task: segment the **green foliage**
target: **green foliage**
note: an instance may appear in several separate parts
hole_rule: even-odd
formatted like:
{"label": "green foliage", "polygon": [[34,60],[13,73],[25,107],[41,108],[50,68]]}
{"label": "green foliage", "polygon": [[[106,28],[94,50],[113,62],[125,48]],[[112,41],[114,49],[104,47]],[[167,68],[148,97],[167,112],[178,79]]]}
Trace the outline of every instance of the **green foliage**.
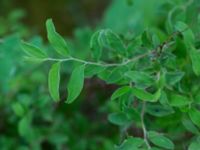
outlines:
{"label": "green foliage", "polygon": [[[0,49],[9,49],[9,44],[19,46],[23,49],[26,60],[32,60],[43,65],[41,71],[33,68],[40,68],[36,63],[29,68],[25,62],[21,68],[28,68],[32,75],[21,72],[20,76],[10,81],[8,70],[4,70],[0,77],[2,85],[10,84],[4,92],[9,91],[13,92],[12,98],[17,100],[10,105],[15,116],[10,121],[17,120],[17,132],[26,144],[22,145],[34,149],[41,149],[38,143],[46,140],[60,150],[62,146],[74,150],[99,149],[134,150],[187,149],[191,150],[198,149],[199,145],[200,112],[199,108],[200,90],[199,84],[200,66],[200,39],[199,41],[200,25],[197,15],[200,5],[197,0],[167,0],[163,1],[151,0],[138,0],[130,1],[114,0],[105,13],[101,23],[94,29],[86,28],[74,31],[74,39],[65,39],[57,32],[52,19],[47,19],[46,24],[48,44],[44,45],[38,38],[19,43],[20,36],[13,41],[6,38]],[[107,132],[107,126],[110,130],[107,137],[98,137],[89,135],[98,130]],[[10,69],[15,63],[10,55],[8,60],[4,60],[0,67],[5,65]],[[87,89],[94,81],[100,82],[96,88]],[[94,112],[105,113],[103,118],[99,118]],[[84,113],[91,115],[92,119],[86,119]],[[110,85],[102,91],[101,86],[105,84]],[[86,141],[83,137],[91,138],[91,142]],[[51,69],[47,69],[47,64],[51,64]],[[10,100],[10,93],[5,98]],[[0,135],[0,146],[3,139]],[[31,76],[25,81],[23,80],[29,75]],[[84,101],[75,101],[78,99],[84,99]],[[45,122],[38,124],[37,120]],[[19,85],[24,88],[18,90]],[[104,91],[110,93],[105,96]],[[21,143],[18,140],[12,143]],[[45,78],[48,71],[48,79]],[[47,88],[50,94],[46,94]],[[97,106],[93,107],[93,101]],[[16,91],[20,94],[15,96]],[[6,51],[2,50],[4,55]],[[46,82],[48,80],[48,88]],[[109,113],[108,117],[104,117]],[[108,123],[105,118],[111,123]]]}

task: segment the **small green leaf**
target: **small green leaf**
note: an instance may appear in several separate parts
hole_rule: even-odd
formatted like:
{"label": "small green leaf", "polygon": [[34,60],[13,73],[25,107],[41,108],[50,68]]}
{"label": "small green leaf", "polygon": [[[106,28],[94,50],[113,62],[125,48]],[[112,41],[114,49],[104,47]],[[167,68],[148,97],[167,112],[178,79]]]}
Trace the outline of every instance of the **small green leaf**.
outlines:
{"label": "small green leaf", "polygon": [[131,121],[126,114],[122,112],[117,112],[119,113],[115,113],[109,114],[108,119],[110,122],[116,125],[120,125],[119,126],[125,125],[131,122]]}
{"label": "small green leaf", "polygon": [[91,77],[98,74],[99,73],[105,70],[107,68],[103,66],[89,65],[87,65],[85,69],[85,77]]}
{"label": "small green leaf", "polygon": [[31,124],[31,120],[30,116],[25,116],[19,121],[18,125],[18,129],[19,135],[25,138],[30,139],[32,138],[33,134]]}
{"label": "small green leaf", "polygon": [[154,80],[151,76],[144,72],[134,71],[129,71],[125,73],[125,77],[126,76],[131,79],[131,81],[135,83],[137,87],[138,86],[146,86],[144,87],[152,85],[154,82]]}
{"label": "small green leaf", "polygon": [[93,58],[96,60],[99,60],[102,54],[102,49],[99,43],[99,39],[100,31],[98,31],[94,33],[91,38],[90,43],[90,47],[93,53],[91,54],[93,54]]}
{"label": "small green leaf", "polygon": [[182,123],[186,129],[190,132],[195,134],[199,134],[199,130],[197,128],[192,122],[189,117],[185,117],[183,118],[182,119]]}
{"label": "small green leaf", "polygon": [[192,63],[192,67],[195,74],[198,76],[200,75],[200,60],[199,62],[200,58],[200,52],[196,50],[193,46],[190,46],[189,52]]}
{"label": "small green leaf", "polygon": [[49,72],[48,81],[49,88],[50,94],[53,99],[55,102],[59,101],[60,98],[59,93],[60,76],[60,62],[53,64]]}
{"label": "small green leaf", "polygon": [[116,54],[120,54],[124,56],[127,55],[126,49],[122,41],[119,36],[112,31],[113,30],[107,29],[103,29],[105,30],[100,30],[95,32],[92,36],[90,42],[90,47],[93,53],[93,57],[97,60],[99,60],[102,54],[102,48],[106,47],[116,52],[118,53]]}
{"label": "small green leaf", "polygon": [[137,88],[133,87],[135,88],[132,88],[132,91],[135,96],[139,99],[145,101],[154,102],[158,101],[159,97],[160,99],[161,94],[161,90],[159,89],[156,93],[152,94],[148,92],[145,91],[145,90]]}
{"label": "small green leaf", "polygon": [[21,117],[22,116],[24,115],[25,111],[23,107],[20,103],[17,102],[12,104],[12,108],[16,115]]}
{"label": "small green leaf", "polygon": [[74,69],[71,75],[68,85],[67,89],[68,93],[67,104],[68,102],[68,104],[73,102],[79,95],[80,94],[83,87],[84,81],[84,73],[85,65],[82,65]]}
{"label": "small green leaf", "polygon": [[198,139],[193,140],[191,144],[189,146],[188,150],[198,150],[200,147],[200,137],[196,138]]}
{"label": "small green leaf", "polygon": [[39,48],[29,43],[23,42],[21,44],[22,48],[26,54],[30,56],[31,57],[40,58],[38,59],[43,58],[47,57],[47,55]]}
{"label": "small green leaf", "polygon": [[173,93],[172,92],[169,96],[169,102],[170,106],[179,107],[180,107],[190,104],[191,102],[189,98],[185,96],[179,94]]}
{"label": "small green leaf", "polygon": [[189,110],[189,116],[193,123],[199,127],[200,129],[200,111],[194,108],[193,108]]}
{"label": "small green leaf", "polygon": [[151,115],[158,117],[161,117],[169,115],[173,113],[174,113],[174,111],[171,107],[167,106],[163,106],[158,104],[151,104],[149,103],[146,107],[146,112]]}
{"label": "small green leaf", "polygon": [[56,32],[52,19],[48,19],[46,22],[47,34],[48,39],[51,44],[58,53],[63,56],[68,56],[69,54],[69,49],[67,44],[63,38]]}
{"label": "small green leaf", "polygon": [[158,133],[153,131],[149,131],[148,134],[148,139],[154,144],[160,147],[167,149],[174,149],[174,145],[172,141],[164,136]]}
{"label": "small green leaf", "polygon": [[167,84],[172,85],[173,85],[180,81],[183,77],[185,73],[183,72],[178,71],[176,72],[167,72],[165,75]]}
{"label": "small green leaf", "polygon": [[195,37],[191,29],[189,29],[188,25],[183,22],[179,21],[178,21],[175,26],[175,27],[180,33],[181,31],[184,37],[184,40],[187,46],[193,44],[194,44],[195,40]]}
{"label": "small green leaf", "polygon": [[116,150],[139,150],[140,147],[144,144],[144,140],[140,138],[130,137],[126,139],[125,139],[121,145],[116,148]]}
{"label": "small green leaf", "polygon": [[125,94],[131,91],[131,87],[129,86],[125,86],[123,87],[122,87],[118,89],[112,94],[111,99],[112,100],[116,99],[116,98],[120,97]]}

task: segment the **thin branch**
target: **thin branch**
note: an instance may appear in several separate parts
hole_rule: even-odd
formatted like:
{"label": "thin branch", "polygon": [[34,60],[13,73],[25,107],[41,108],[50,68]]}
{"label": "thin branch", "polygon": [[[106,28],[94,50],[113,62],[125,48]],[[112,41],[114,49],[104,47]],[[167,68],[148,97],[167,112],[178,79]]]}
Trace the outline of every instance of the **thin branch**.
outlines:
{"label": "thin branch", "polygon": [[160,50],[159,53],[161,53],[164,47],[168,45],[174,37],[182,33],[188,29],[189,28],[187,28],[182,31],[177,31],[173,33],[162,43],[154,49],[149,51],[148,52],[137,56],[130,59],[128,59],[125,61],[121,63],[107,63],[95,62],[87,61],[77,58],[73,57],[69,57],[64,59],[58,58],[48,58],[41,60],[44,61],[54,61],[61,62],[74,61],[86,64],[99,66],[106,67],[114,67],[127,65],[129,63],[134,62],[147,56],[153,53],[158,52],[158,50]]}
{"label": "thin branch", "polygon": [[146,102],[143,102],[142,108],[140,116],[141,117],[141,121],[143,133],[144,142],[145,142],[149,150],[150,148],[151,150],[151,147],[148,141],[147,134],[146,125],[145,127],[144,118],[145,110],[146,106]]}

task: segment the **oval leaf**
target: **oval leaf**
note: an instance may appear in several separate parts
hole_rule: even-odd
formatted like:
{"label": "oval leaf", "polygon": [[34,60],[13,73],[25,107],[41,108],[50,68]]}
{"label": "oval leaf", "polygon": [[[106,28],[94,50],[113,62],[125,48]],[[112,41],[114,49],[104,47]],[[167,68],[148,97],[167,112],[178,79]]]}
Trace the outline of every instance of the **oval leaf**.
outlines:
{"label": "oval leaf", "polygon": [[189,112],[189,116],[193,123],[199,127],[200,127],[200,111],[196,110],[198,109],[192,108]]}
{"label": "oval leaf", "polygon": [[133,87],[135,88],[132,88],[132,91],[135,96],[139,99],[144,101],[155,102],[160,98],[161,94],[161,90],[159,89],[156,93],[152,94],[148,92],[145,91],[145,90],[137,88]]}
{"label": "oval leaf", "polygon": [[74,69],[72,73],[68,84],[68,89],[67,87],[68,94],[67,103],[72,103],[79,95],[83,87],[84,81],[84,73],[85,65],[82,65]]}
{"label": "oval leaf", "polygon": [[46,22],[47,34],[48,39],[51,44],[58,53],[63,56],[68,56],[69,54],[69,50],[67,44],[63,38],[56,32],[52,19],[48,19]]}
{"label": "oval leaf", "polygon": [[23,42],[22,41],[21,46],[22,48],[26,54],[32,57],[39,58],[45,58],[47,56],[46,53],[43,52],[40,48],[33,45],[29,43]]}
{"label": "oval leaf", "polygon": [[49,72],[48,81],[49,88],[50,94],[54,101],[57,101],[55,102],[59,101],[59,91],[60,75],[60,63],[55,63],[57,64],[54,64],[51,68]]}
{"label": "oval leaf", "polygon": [[125,86],[123,87],[122,87],[118,89],[112,94],[111,99],[112,100],[116,99],[116,98],[120,97],[125,94],[129,92],[130,90],[131,92],[131,88],[129,86]]}
{"label": "oval leaf", "polygon": [[168,149],[174,149],[174,145],[172,141],[169,139],[158,133],[153,131],[149,131],[148,133],[148,137],[151,142],[156,145],[163,148]]}

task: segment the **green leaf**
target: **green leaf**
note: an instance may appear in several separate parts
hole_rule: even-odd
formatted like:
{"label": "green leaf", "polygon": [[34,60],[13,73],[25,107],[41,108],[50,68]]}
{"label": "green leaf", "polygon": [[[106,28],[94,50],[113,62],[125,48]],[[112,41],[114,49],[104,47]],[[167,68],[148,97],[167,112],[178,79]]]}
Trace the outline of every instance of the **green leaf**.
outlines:
{"label": "green leaf", "polygon": [[111,99],[112,100],[113,100],[120,97],[125,94],[131,91],[131,87],[129,86],[126,86],[122,87],[118,89],[112,94]]}
{"label": "green leaf", "polygon": [[51,97],[52,97],[55,102],[59,101],[60,98],[59,93],[60,76],[60,62],[53,64],[49,72],[48,80],[48,84]]}
{"label": "green leaf", "polygon": [[193,140],[191,144],[189,146],[188,150],[198,150],[200,146],[200,137],[196,138],[198,139]]}
{"label": "green leaf", "polygon": [[133,94],[139,99],[145,101],[154,102],[158,101],[159,97],[160,99],[161,94],[161,90],[159,89],[156,93],[152,94],[148,92],[145,91],[145,90],[133,87],[132,90]]}
{"label": "green leaf", "polygon": [[100,42],[99,41],[100,31],[96,31],[92,36],[90,42],[90,47],[93,53],[91,54],[93,54],[93,58],[96,60],[99,60],[102,54],[102,49],[100,43],[99,45]]}
{"label": "green leaf", "polygon": [[183,72],[178,71],[176,72],[167,72],[165,75],[167,84],[172,85],[173,85],[180,81],[183,77],[185,73]]}
{"label": "green leaf", "polygon": [[134,71],[129,71],[125,73],[125,77],[126,76],[131,79],[131,81],[135,83],[137,87],[138,86],[146,86],[144,87],[152,85],[154,82],[154,81],[153,77],[144,72]]}
{"label": "green leaf", "polygon": [[16,102],[12,104],[12,108],[16,115],[21,117],[22,116],[24,115],[25,111],[23,107],[20,103]]}
{"label": "green leaf", "polygon": [[148,134],[148,138],[151,142],[157,146],[167,149],[174,149],[174,145],[172,141],[164,136],[158,133],[153,131],[149,131]]}
{"label": "green leaf", "polygon": [[131,122],[131,121],[126,114],[122,112],[117,112],[119,113],[115,113],[109,114],[108,119],[110,122],[116,125],[122,126],[127,124]]}
{"label": "green leaf", "polygon": [[192,122],[189,117],[185,117],[183,118],[182,119],[182,123],[186,129],[190,132],[195,134],[199,134],[199,130],[197,128]]}
{"label": "green leaf", "polygon": [[148,104],[146,107],[146,112],[151,115],[158,117],[161,117],[169,115],[173,113],[174,113],[174,111],[171,107],[167,106],[164,106],[156,104]]}
{"label": "green leaf", "polygon": [[172,92],[169,96],[169,102],[170,106],[179,107],[180,107],[190,104],[191,102],[189,98],[185,96],[179,94],[173,93]]}
{"label": "green leaf", "polygon": [[68,93],[67,103],[72,103],[79,95],[80,94],[83,87],[84,81],[84,73],[85,65],[82,65],[74,69],[71,75],[68,85],[67,89]]}
{"label": "green leaf", "polygon": [[116,148],[116,150],[139,150],[139,146],[140,147],[144,144],[144,140],[140,138],[130,137],[126,139],[125,139],[121,145]]}
{"label": "green leaf", "polygon": [[175,26],[175,27],[180,33],[181,31],[184,37],[184,40],[187,46],[193,44],[194,44],[195,40],[195,37],[191,29],[189,29],[188,25],[183,22],[179,21],[178,21]]}
{"label": "green leaf", "polygon": [[196,50],[193,46],[190,46],[189,52],[192,63],[192,67],[194,72],[198,77],[200,74],[200,52]]}
{"label": "green leaf", "polygon": [[106,47],[107,48],[111,49],[117,53],[123,56],[127,55],[126,49],[122,41],[119,36],[112,31],[113,30],[107,29],[103,29],[105,30],[100,30],[95,32],[92,36],[90,42],[90,47],[93,53],[93,57],[97,60],[99,60],[102,54],[102,48]]}
{"label": "green leaf", "polygon": [[51,44],[58,53],[63,56],[68,56],[69,54],[69,49],[67,44],[63,38],[56,32],[52,19],[48,19],[46,22],[47,34],[48,39]]}
{"label": "green leaf", "polygon": [[126,50],[124,45],[122,41],[119,36],[112,31],[113,30],[107,29],[105,30],[104,31],[104,32],[106,39],[105,38],[106,43],[103,43],[114,50],[118,53],[124,56],[126,55]]}
{"label": "green leaf", "polygon": [[191,108],[189,111],[189,116],[193,123],[199,127],[200,129],[200,111],[194,108]]}
{"label": "green leaf", "polygon": [[18,125],[18,129],[19,135],[25,138],[30,139],[32,138],[33,134],[31,124],[31,119],[29,115],[28,116],[24,116],[19,122]]}
{"label": "green leaf", "polygon": [[22,48],[26,54],[30,56],[30,57],[41,58],[46,58],[47,56],[41,49],[29,43],[23,42],[21,44]]}

